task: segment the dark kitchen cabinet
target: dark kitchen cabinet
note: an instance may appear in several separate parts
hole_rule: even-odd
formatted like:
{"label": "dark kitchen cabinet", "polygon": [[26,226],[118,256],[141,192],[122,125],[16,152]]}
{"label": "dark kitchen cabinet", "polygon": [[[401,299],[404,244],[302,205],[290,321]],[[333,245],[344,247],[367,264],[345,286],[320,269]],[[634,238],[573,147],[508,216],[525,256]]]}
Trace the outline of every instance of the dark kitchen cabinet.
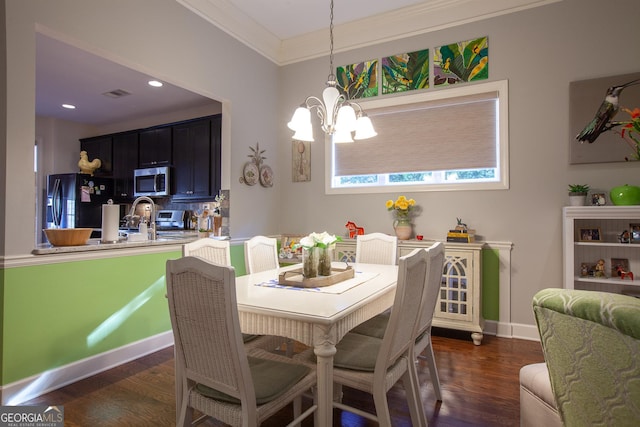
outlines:
{"label": "dark kitchen cabinet", "polygon": [[211,196],[218,195],[221,188],[221,169],[222,159],[221,155],[222,151],[221,146],[222,142],[221,137],[221,127],[222,115],[218,114],[210,118],[211,122],[211,139],[210,144],[211,148],[210,150],[211,154],[210,175],[210,186]]}
{"label": "dark kitchen cabinet", "polygon": [[142,168],[160,166],[169,166],[172,162],[171,154],[172,154],[172,126],[164,126],[162,127],[147,129],[139,131],[139,167]]}
{"label": "dark kitchen cabinet", "polygon": [[208,117],[179,124],[173,126],[173,174],[175,190],[173,199],[193,199],[210,197],[212,193],[210,176],[211,154],[211,121]]}
{"label": "dark kitchen cabinet", "polygon": [[[105,135],[107,136],[102,136],[80,139],[80,143],[81,151],[86,151],[90,162],[97,158],[101,160],[101,167],[94,171],[94,176],[112,176],[112,135]],[[80,158],[78,155],[78,161]]]}
{"label": "dark kitchen cabinet", "polygon": [[90,159],[101,158],[102,168],[96,171],[96,176],[108,176],[115,178],[114,197],[118,202],[132,201],[134,195],[133,173],[136,168],[163,166],[172,166],[172,199],[193,201],[198,200],[208,201],[218,194],[221,186],[221,114],[147,128],[88,138],[81,139],[81,149],[87,151]]}
{"label": "dark kitchen cabinet", "polygon": [[138,166],[138,131],[118,134],[113,135],[112,139],[113,149],[113,176],[115,181],[114,186],[114,197],[120,201],[127,201],[132,200],[134,196],[133,177],[134,171]]}

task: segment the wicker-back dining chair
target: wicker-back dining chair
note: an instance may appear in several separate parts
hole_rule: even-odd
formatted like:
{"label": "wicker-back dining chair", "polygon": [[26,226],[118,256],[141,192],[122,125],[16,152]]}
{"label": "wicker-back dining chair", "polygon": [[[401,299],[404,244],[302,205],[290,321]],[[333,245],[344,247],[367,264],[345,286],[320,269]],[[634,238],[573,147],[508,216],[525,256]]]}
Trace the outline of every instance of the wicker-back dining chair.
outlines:
{"label": "wicker-back dining chair", "polygon": [[256,273],[267,270],[274,269],[279,267],[277,239],[264,236],[255,236],[244,242],[244,246],[245,266],[247,274]]}
{"label": "wicker-back dining chair", "polygon": [[358,235],[356,238],[356,263],[386,264],[395,265],[397,256],[397,237],[381,233],[368,233],[370,234]]}
{"label": "wicker-back dining chair", "polygon": [[[431,381],[437,400],[442,401],[441,387],[431,340],[431,334],[432,322],[438,298],[438,293],[440,289],[445,256],[444,243],[436,242],[427,249],[430,255],[428,273],[422,308],[415,339],[415,355],[427,361]],[[355,328],[350,332],[378,338],[383,338],[389,322],[389,312],[385,312],[368,320]]]}
{"label": "wicker-back dining chair", "polygon": [[182,248],[182,256],[198,256],[208,260],[217,264],[231,266],[230,245],[228,240],[218,240],[210,238],[203,238],[184,244]]}
{"label": "wicker-back dining chair", "polygon": [[[294,362],[289,358],[260,350],[246,351],[242,340],[236,296],[234,268],[211,263],[201,258],[191,256],[167,261],[166,276],[170,317],[175,342],[177,426],[190,426],[209,416],[232,426],[256,426],[294,401],[294,420],[290,425],[297,423],[315,410],[315,405],[308,409],[301,415],[301,395],[315,385],[316,374],[313,368]],[[194,409],[204,415],[197,420],[193,421]]]}
{"label": "wicker-back dining chair", "polygon": [[[399,259],[398,276],[394,301],[383,339],[349,332],[336,345],[337,351],[334,357],[333,379],[336,384],[373,394],[376,415],[336,401],[333,406],[376,421],[383,427],[391,427],[390,411],[386,393],[400,380],[405,391],[413,427],[426,427],[426,419],[420,397],[414,350],[415,338],[421,311],[426,280],[431,259],[435,256],[426,249],[418,249]],[[308,350],[294,357],[311,365],[314,363],[313,353]]]}
{"label": "wicker-back dining chair", "polygon": [[[182,246],[182,252],[183,256],[197,256],[220,265],[231,266],[230,245],[228,240],[218,240],[210,238],[204,238],[186,243]],[[270,351],[280,348],[282,344],[288,341],[283,337],[268,335],[242,334],[246,349],[257,348],[261,348]]]}

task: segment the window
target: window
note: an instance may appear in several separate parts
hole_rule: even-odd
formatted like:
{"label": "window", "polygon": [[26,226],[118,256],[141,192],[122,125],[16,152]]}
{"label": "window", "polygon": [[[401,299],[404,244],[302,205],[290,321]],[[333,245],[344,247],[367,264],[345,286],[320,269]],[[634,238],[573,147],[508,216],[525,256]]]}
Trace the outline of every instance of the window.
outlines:
{"label": "window", "polygon": [[508,189],[508,87],[507,80],[442,89],[435,91],[360,102],[372,120],[379,135],[371,139],[344,144],[326,144],[326,194],[377,193],[393,191],[430,191]]}

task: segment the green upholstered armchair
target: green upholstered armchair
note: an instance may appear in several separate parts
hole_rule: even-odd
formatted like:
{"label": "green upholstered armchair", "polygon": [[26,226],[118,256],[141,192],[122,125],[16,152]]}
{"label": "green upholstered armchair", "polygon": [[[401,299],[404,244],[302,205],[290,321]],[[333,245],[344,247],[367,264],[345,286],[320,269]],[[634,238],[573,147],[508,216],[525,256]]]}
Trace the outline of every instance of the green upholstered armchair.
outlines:
{"label": "green upholstered armchair", "polygon": [[[533,297],[533,308],[539,331],[548,374],[556,408],[562,423],[567,426],[640,426],[640,299],[612,293],[561,289],[554,288],[540,291]],[[520,423],[526,424],[530,421],[523,418]]]}

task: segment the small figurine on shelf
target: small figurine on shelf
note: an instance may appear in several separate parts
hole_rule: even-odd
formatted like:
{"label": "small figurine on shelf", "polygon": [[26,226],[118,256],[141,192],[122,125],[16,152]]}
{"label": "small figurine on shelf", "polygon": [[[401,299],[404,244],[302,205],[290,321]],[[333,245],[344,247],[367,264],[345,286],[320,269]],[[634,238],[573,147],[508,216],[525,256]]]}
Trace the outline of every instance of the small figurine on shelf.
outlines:
{"label": "small figurine on shelf", "polygon": [[634,276],[633,272],[629,271],[625,271],[623,267],[620,265],[618,265],[617,268],[617,273],[621,280],[623,280],[626,278],[624,277],[629,277],[632,281],[634,280]]}
{"label": "small figurine on shelf", "polygon": [[606,278],[605,269],[605,262],[603,259],[599,259],[595,267],[595,272],[594,276],[597,277],[602,278]]}
{"label": "small figurine on shelf", "polygon": [[350,239],[354,239],[358,235],[364,235],[364,228],[362,227],[358,227],[354,222],[350,221],[348,221],[345,225],[345,226],[348,230],[348,235]]}
{"label": "small figurine on shelf", "polygon": [[580,274],[582,277],[586,277],[589,275],[590,269],[589,264],[585,263],[582,263],[581,266]]}
{"label": "small figurine on shelf", "polygon": [[467,224],[463,223],[461,218],[456,218],[457,224],[454,229],[450,229],[447,234],[447,242],[470,243],[475,242],[475,230],[468,228]]}
{"label": "small figurine on shelf", "polygon": [[620,243],[629,243],[630,241],[630,234],[628,230],[624,230],[619,236],[618,234],[618,239]]}

